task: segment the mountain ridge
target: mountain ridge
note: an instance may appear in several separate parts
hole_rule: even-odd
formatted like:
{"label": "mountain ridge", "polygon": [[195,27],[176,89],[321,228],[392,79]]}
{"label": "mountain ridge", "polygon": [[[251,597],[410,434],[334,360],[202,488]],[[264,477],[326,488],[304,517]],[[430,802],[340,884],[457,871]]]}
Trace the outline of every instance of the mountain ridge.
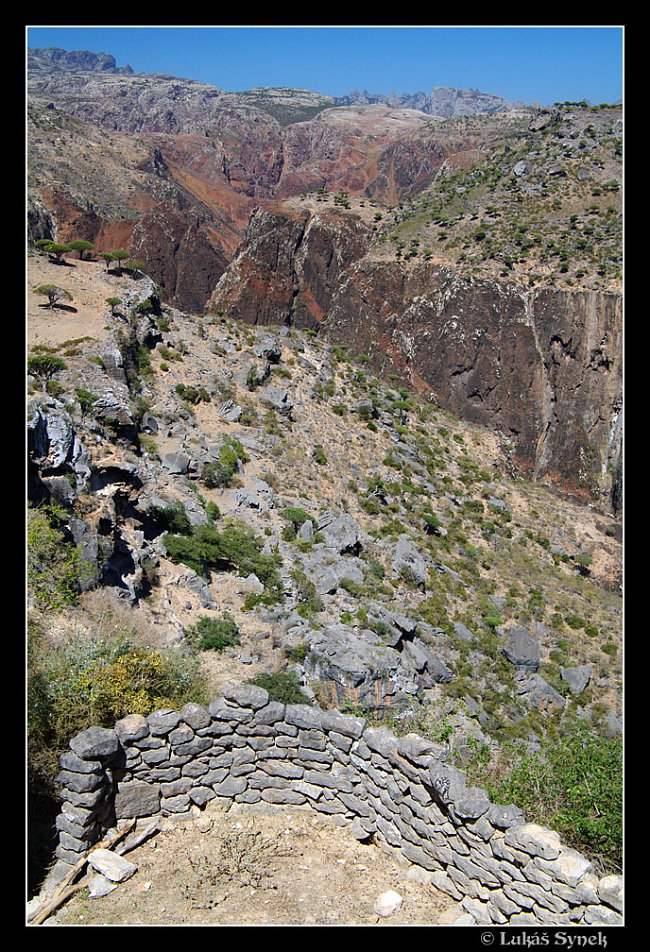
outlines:
{"label": "mountain ridge", "polygon": [[[227,91],[216,84],[159,73],[135,73],[131,66],[117,67],[115,57],[111,54],[86,51],[67,51],[57,48],[29,48],[28,53],[28,68],[32,73],[41,71],[54,70],[65,72],[94,72],[138,77],[153,76],[211,87],[227,96],[237,96],[243,98],[286,92],[306,94],[317,102],[331,106],[386,103],[391,106],[410,107],[429,114],[447,117],[472,114],[476,112],[492,112],[523,108],[525,104],[520,101],[509,101],[497,95],[474,89],[461,89],[445,86],[433,86],[428,94],[424,92],[380,94],[354,90],[340,97],[315,91],[283,86],[266,86],[249,89]],[[319,108],[314,103],[311,108]]]}

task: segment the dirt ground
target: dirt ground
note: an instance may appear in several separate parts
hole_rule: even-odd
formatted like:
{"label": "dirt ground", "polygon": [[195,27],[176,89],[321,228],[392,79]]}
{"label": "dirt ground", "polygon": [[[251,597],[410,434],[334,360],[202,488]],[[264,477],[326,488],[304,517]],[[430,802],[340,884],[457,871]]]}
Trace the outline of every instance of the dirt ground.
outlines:
{"label": "dirt ground", "polygon": [[[170,819],[159,832],[123,857],[138,867],[136,872],[103,898],[91,898],[85,887],[45,923],[66,926],[263,926],[434,925],[444,922],[444,913],[453,918],[454,901],[427,882],[415,877],[401,861],[381,846],[357,841],[346,827],[339,826],[334,819],[308,809],[276,808],[225,812],[212,802],[197,817]],[[390,915],[379,915],[374,908],[380,896],[390,890],[403,898],[400,907]]]}

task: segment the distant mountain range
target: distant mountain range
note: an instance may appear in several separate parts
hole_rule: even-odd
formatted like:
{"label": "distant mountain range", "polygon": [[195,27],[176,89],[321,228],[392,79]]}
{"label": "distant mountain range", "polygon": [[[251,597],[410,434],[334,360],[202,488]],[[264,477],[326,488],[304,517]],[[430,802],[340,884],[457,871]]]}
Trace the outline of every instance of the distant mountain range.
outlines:
{"label": "distant mountain range", "polygon": [[[519,101],[509,101],[499,96],[474,89],[460,89],[444,86],[434,86],[428,94],[422,91],[398,94],[394,92],[387,95],[355,90],[343,96],[335,97],[303,90],[289,90],[285,88],[268,88],[239,91],[238,95],[247,96],[274,93],[284,92],[285,96],[289,92],[306,94],[314,98],[321,107],[386,104],[394,108],[407,108],[446,118],[473,115],[479,113],[498,113],[521,108],[525,105]],[[31,73],[56,70],[71,72],[79,71],[109,74],[136,75],[130,65],[118,68],[115,58],[110,54],[85,51],[68,51],[58,48],[29,49],[28,56],[28,68]]]}

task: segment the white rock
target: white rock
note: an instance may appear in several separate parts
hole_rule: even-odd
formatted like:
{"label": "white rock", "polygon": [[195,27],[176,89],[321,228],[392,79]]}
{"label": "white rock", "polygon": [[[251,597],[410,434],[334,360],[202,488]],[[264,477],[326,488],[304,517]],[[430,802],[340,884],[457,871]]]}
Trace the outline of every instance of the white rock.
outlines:
{"label": "white rock", "polygon": [[403,901],[403,897],[393,890],[388,890],[379,896],[375,903],[374,908],[375,913],[383,917],[389,916],[399,909]]}
{"label": "white rock", "polygon": [[623,877],[617,874],[615,875],[608,875],[601,879],[598,888],[598,893],[601,901],[621,912],[623,908]]}
{"label": "white rock", "polygon": [[100,848],[91,852],[88,857],[88,862],[91,867],[113,882],[123,882],[131,876],[137,871],[137,867],[126,860],[117,854],[107,849]]}
{"label": "white rock", "polygon": [[117,888],[117,883],[112,881],[100,873],[99,873],[93,877],[88,885],[88,894],[90,898],[100,898],[108,894]]}

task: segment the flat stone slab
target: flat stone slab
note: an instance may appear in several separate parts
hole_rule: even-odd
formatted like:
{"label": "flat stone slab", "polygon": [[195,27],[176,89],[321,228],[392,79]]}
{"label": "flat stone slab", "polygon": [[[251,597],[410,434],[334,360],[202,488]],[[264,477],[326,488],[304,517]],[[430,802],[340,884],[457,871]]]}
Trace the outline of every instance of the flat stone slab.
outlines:
{"label": "flat stone slab", "polygon": [[100,848],[91,852],[88,856],[88,862],[90,866],[106,878],[112,882],[118,883],[123,882],[132,876],[138,870],[136,866],[117,854],[107,849]]}

